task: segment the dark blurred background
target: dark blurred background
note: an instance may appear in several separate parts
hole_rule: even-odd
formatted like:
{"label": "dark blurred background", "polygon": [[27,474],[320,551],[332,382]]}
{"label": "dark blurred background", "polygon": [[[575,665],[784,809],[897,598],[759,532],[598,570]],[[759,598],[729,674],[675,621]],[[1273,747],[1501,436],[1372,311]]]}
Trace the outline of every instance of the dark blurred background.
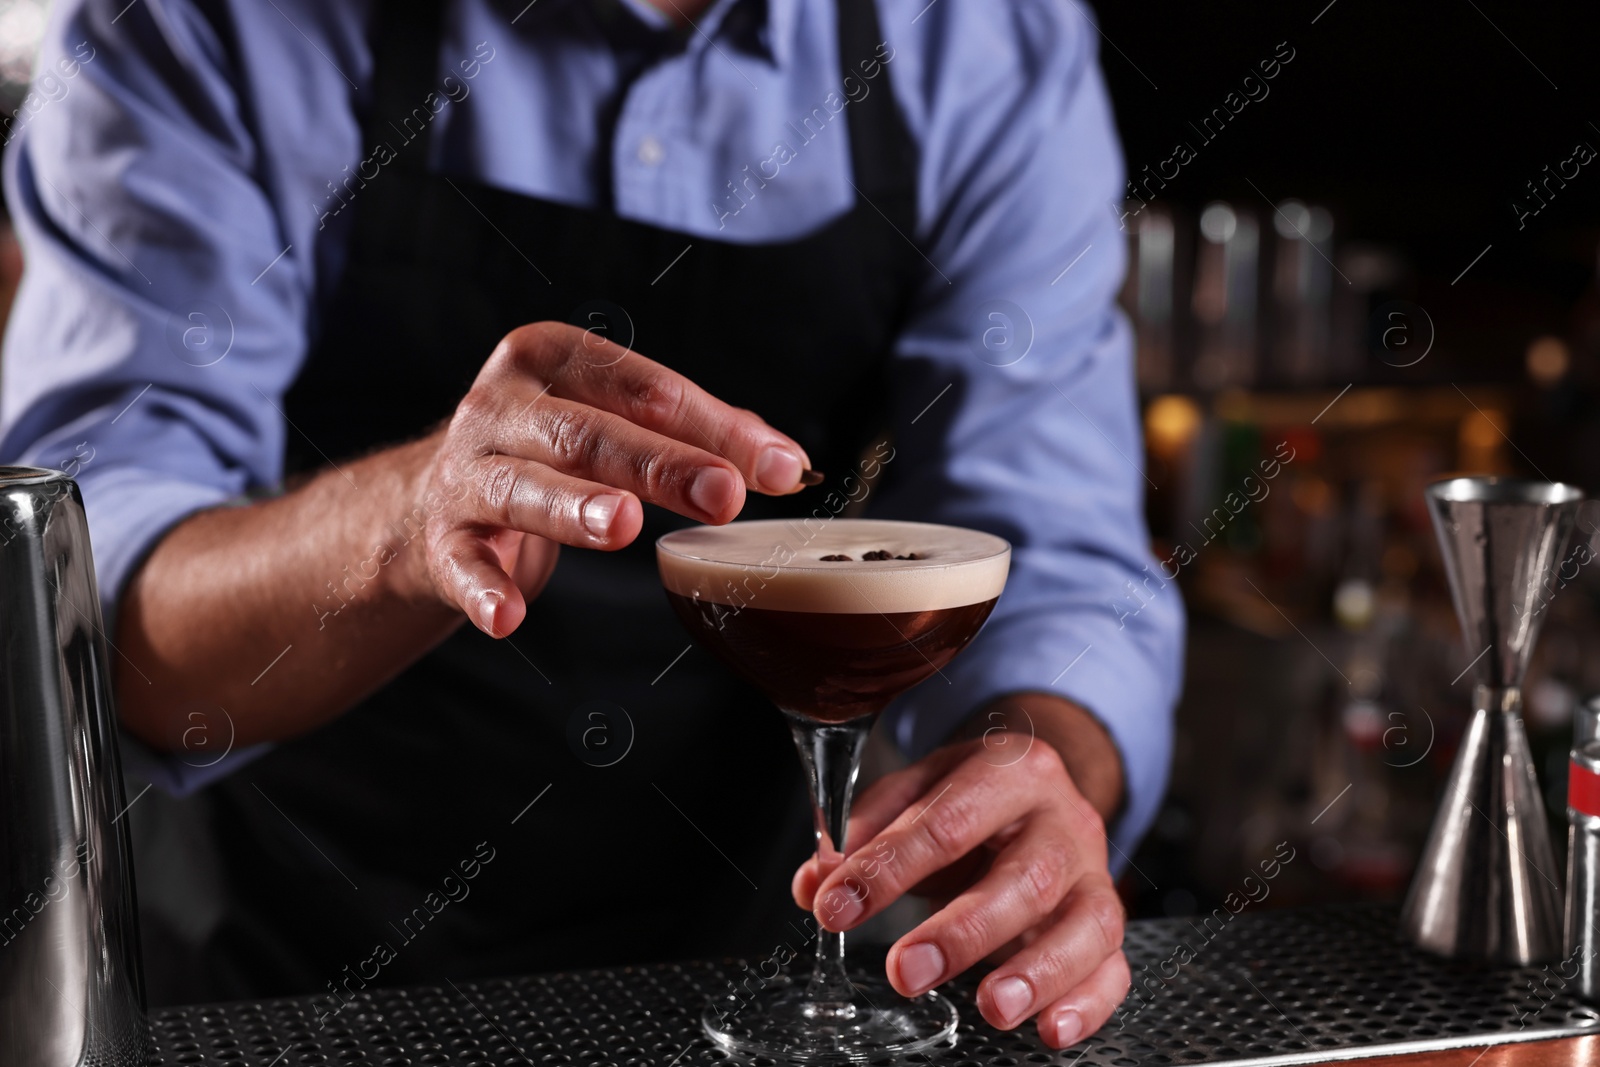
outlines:
{"label": "dark blurred background", "polygon": [[[1600,19],[1594,7],[1517,5],[1500,0],[1398,6],[1360,0],[1302,3],[1098,4],[1102,54],[1134,184],[1124,211],[1133,256],[1124,302],[1137,327],[1154,543],[1190,604],[1189,653],[1170,797],[1122,884],[1136,915],[1185,914],[1214,907],[1284,840],[1298,850],[1262,906],[1403,894],[1468,712],[1471,682],[1420,490],[1446,472],[1524,474],[1600,489],[1600,288],[1600,120],[1593,55]],[[1528,722],[1559,850],[1565,839],[1565,762],[1575,706],[1600,689],[1600,580],[1586,572],[1554,598],[1528,683]]]}

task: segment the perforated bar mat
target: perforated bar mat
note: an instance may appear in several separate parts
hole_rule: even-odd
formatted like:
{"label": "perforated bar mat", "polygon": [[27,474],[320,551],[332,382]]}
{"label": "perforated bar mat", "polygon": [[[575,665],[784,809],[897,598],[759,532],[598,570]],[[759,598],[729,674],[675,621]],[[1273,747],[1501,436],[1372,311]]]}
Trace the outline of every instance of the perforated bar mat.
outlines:
{"label": "perforated bar mat", "polygon": [[[1490,969],[1446,963],[1416,951],[1398,937],[1392,910],[1345,907],[1332,910],[1243,913],[1228,920],[1149,920],[1130,923],[1125,946],[1133,968],[1136,990],[1098,1036],[1062,1052],[1044,1047],[1030,1026],[1004,1034],[984,1025],[971,1001],[972,981],[949,987],[962,1011],[962,1026],[954,1046],[904,1062],[973,1067],[1043,1064],[1097,1067],[1216,1063],[1288,1064],[1600,1032],[1600,1014],[1576,1001],[1560,977],[1573,967]],[[364,989],[318,1026],[334,1001],[303,998],[166,1009],[154,1013],[155,1065],[195,1064],[261,1067],[337,1064],[571,1067],[686,1067],[710,1063],[742,1063],[717,1050],[700,1030],[700,1011],[709,994],[727,992],[729,979],[749,975],[737,964],[700,963],[621,968],[394,990]]]}

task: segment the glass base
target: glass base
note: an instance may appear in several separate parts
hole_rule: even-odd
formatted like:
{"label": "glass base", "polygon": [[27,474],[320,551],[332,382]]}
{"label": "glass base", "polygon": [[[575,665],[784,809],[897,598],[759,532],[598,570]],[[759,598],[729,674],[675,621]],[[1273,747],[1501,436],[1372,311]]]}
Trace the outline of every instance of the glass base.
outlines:
{"label": "glass base", "polygon": [[753,996],[731,993],[711,999],[701,1019],[707,1034],[721,1047],[733,1053],[811,1064],[856,1063],[922,1051],[947,1043],[955,1033],[959,1017],[953,1002],[933,991],[909,1000],[881,981],[854,981],[855,996],[849,1002],[821,1005],[808,1000],[806,983],[779,975]]}

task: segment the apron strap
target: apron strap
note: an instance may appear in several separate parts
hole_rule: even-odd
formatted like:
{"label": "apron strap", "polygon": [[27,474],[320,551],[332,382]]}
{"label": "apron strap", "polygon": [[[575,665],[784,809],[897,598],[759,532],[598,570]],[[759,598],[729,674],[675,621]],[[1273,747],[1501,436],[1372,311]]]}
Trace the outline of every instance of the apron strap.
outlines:
{"label": "apron strap", "polygon": [[387,144],[397,152],[397,158],[388,165],[405,172],[425,173],[430,169],[434,112],[428,107],[429,93],[443,99],[438,71],[440,35],[444,0],[378,0],[373,10],[373,94],[363,125],[363,152],[373,151],[378,144]]}
{"label": "apron strap", "polygon": [[879,59],[879,47],[886,44],[879,20],[876,0],[836,0],[841,76],[863,80],[862,72],[877,64],[880,70],[867,95],[845,109],[852,164],[859,193],[865,196],[905,235],[914,233],[916,225],[915,199],[918,164],[916,149],[893,96],[890,69]]}

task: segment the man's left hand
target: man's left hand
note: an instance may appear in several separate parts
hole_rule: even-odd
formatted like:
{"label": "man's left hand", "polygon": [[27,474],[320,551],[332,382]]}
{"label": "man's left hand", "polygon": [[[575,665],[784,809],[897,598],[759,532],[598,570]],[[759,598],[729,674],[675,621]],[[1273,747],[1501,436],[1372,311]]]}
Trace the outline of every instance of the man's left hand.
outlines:
{"label": "man's left hand", "polygon": [[[1121,795],[1120,765],[1112,742],[1083,710],[1056,697],[1012,698],[1005,712],[1015,722],[1021,700],[1030,707],[1027,732],[1007,729],[1000,745],[991,736],[945,746],[909,767],[877,780],[857,798],[847,833],[847,855],[825,878],[815,858],[799,868],[793,883],[794,899],[830,931],[848,932],[908,892],[932,898],[937,911],[893,946],[886,961],[889,980],[901,994],[915,997],[986,959],[1000,963],[979,985],[976,1001],[986,1021],[1008,1030],[1035,1016],[1042,1041],[1062,1048],[1092,1034],[1106,1022],[1129,988],[1131,971],[1121,949],[1125,913],[1109,873],[1104,819],[1084,793],[1099,794],[1099,807],[1110,812]],[[1101,758],[1079,777],[1094,780],[1081,792],[1057,749]],[[1107,792],[1106,758],[1112,763],[1115,792]]]}

